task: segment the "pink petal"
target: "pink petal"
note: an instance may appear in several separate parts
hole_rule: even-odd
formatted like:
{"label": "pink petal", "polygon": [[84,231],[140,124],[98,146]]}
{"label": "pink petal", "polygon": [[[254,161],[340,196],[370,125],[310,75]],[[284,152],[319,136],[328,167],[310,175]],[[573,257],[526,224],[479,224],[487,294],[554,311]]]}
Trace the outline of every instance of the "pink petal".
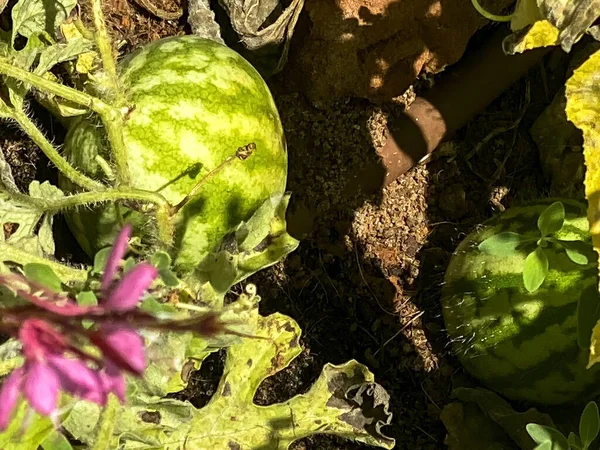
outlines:
{"label": "pink petal", "polygon": [[104,387],[105,391],[109,392],[113,392],[119,399],[122,403],[125,402],[126,388],[125,378],[123,374],[118,367],[113,364],[110,360],[106,360],[106,370],[101,373]]}
{"label": "pink petal", "polygon": [[66,339],[62,334],[46,321],[39,319],[25,319],[22,324],[18,336],[22,344],[24,354],[26,359],[37,360],[45,358],[48,354],[59,354],[65,351],[66,345]]}
{"label": "pink petal", "polygon": [[101,283],[101,290],[106,294],[107,294],[118,270],[119,265],[126,253],[128,248],[128,242],[132,232],[132,225],[127,223],[119,233],[113,245],[104,270]]}
{"label": "pink petal", "polygon": [[49,357],[48,363],[54,370],[58,376],[63,390],[75,396],[77,396],[85,400],[89,400],[102,406],[106,404],[107,397],[101,377],[99,373],[89,368],[84,362],[74,359],[70,359],[60,356]]}
{"label": "pink petal", "polygon": [[117,367],[139,375],[146,369],[146,360],[144,350],[144,343],[142,337],[132,328],[122,325],[107,325],[101,325],[99,331],[90,337],[94,344],[98,346],[106,358],[110,360]]}
{"label": "pink petal", "polygon": [[152,265],[145,263],[141,263],[134,267],[131,271],[127,272],[105,300],[103,304],[106,310],[125,311],[135,308],[145,292],[151,285],[158,275],[158,269]]}
{"label": "pink petal", "polygon": [[0,391],[0,430],[4,431],[7,427],[10,420],[19,395],[20,388],[23,375],[23,368],[18,368],[11,373],[5,380]]}
{"label": "pink petal", "polygon": [[60,385],[60,381],[58,376],[52,368],[42,362],[35,362],[26,368],[26,372],[23,378],[23,392],[33,409],[42,415],[48,416],[55,411]]}

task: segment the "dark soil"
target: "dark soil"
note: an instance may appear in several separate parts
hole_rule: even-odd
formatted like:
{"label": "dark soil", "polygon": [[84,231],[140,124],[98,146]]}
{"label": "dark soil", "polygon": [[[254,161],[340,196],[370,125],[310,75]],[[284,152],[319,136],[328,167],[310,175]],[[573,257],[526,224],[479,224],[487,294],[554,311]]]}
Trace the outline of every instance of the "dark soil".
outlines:
{"label": "dark soil", "polygon": [[[397,449],[442,449],[446,431],[438,417],[451,392],[453,376],[462,370],[449,353],[439,303],[439,294],[447,261],[460,241],[479,223],[511,204],[546,195],[548,187],[541,173],[537,151],[527,132],[533,121],[550,102],[564,75],[564,62],[549,55],[545,67],[536,68],[437,150],[429,164],[415,167],[381,192],[366,195],[351,188],[353,175],[375,155],[375,148],[383,144],[383,130],[388,117],[401,112],[403,105],[378,107],[361,100],[344,100],[325,110],[313,108],[300,93],[286,92],[279,76],[270,81],[284,124],[289,150],[289,185],[292,196],[288,220],[291,234],[302,240],[299,249],[281,263],[250,278],[261,294],[261,313],[283,312],[296,320],[303,329],[303,353],[286,369],[265,381],[254,399],[259,404],[268,405],[307,391],[327,362],[338,364],[355,359],[371,368],[378,382],[390,393],[394,424],[383,431],[397,440]],[[134,2],[115,0],[107,2],[108,21],[116,38],[124,41],[123,51],[128,51],[158,37],[188,32],[184,19],[168,21],[158,19]],[[0,128],[0,144],[23,189],[35,175],[40,152],[13,127]],[[214,391],[222,369],[222,354],[213,354],[193,376],[186,393],[197,407],[206,403]],[[296,442],[293,449],[356,450],[365,446],[320,435]],[[166,10],[177,10],[177,3],[161,5]],[[519,125],[507,131],[498,131],[520,120]],[[542,72],[548,83],[540,83]]]}

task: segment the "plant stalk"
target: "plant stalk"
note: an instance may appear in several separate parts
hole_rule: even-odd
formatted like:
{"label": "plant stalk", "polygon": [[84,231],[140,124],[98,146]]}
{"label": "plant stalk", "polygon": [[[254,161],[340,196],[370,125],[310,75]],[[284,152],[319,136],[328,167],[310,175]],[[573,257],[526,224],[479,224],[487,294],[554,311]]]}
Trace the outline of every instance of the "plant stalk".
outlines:
{"label": "plant stalk", "polygon": [[101,183],[93,179],[86,176],[74,168],[66,159],[61,156],[57,150],[48,140],[38,128],[20,108],[13,109],[13,118],[25,132],[44,153],[53,164],[67,177],[73,182],[83,188],[90,190],[102,190],[106,187]]}

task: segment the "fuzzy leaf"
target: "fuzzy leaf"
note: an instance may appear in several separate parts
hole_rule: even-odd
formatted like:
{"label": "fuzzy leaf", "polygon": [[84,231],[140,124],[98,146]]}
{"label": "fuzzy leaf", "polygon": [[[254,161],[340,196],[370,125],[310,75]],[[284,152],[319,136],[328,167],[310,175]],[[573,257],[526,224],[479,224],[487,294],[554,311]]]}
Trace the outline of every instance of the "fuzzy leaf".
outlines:
{"label": "fuzzy leaf", "polygon": [[76,0],[19,0],[12,10],[12,41],[14,41],[17,35],[29,37],[33,34],[45,32],[54,37],[56,30],[66,19],[77,4]]}
{"label": "fuzzy leaf", "polygon": [[550,235],[559,231],[563,226],[565,218],[565,214],[564,205],[559,201],[553,203],[541,213],[538,219],[538,227],[543,237]]}
{"label": "fuzzy leaf", "polygon": [[523,270],[523,279],[525,287],[529,292],[533,292],[541,286],[547,274],[549,265],[547,257],[543,249],[539,247],[535,251],[531,252],[526,258]]}
{"label": "fuzzy leaf", "polygon": [[596,439],[600,430],[600,418],[597,404],[594,402],[589,402],[586,406],[580,418],[579,433],[582,443],[585,448],[588,448],[592,442]]}
{"label": "fuzzy leaf", "polygon": [[483,252],[491,255],[502,256],[508,256],[514,254],[516,249],[519,245],[528,241],[524,236],[514,232],[506,231],[508,232],[502,232],[491,236],[479,244],[479,249]]}
{"label": "fuzzy leaf", "polygon": [[581,241],[567,241],[561,240],[557,242],[564,248],[567,255],[573,262],[579,265],[587,265],[589,261],[587,253],[589,253],[589,244],[585,242]]}

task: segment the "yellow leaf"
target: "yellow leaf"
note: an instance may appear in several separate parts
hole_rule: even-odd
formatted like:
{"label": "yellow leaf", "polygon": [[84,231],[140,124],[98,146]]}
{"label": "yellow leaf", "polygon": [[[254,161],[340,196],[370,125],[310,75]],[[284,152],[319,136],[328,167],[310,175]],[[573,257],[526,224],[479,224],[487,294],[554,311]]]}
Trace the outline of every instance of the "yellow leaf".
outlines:
{"label": "yellow leaf", "polygon": [[[585,193],[588,203],[588,217],[593,246],[596,252],[600,254],[600,161],[599,157],[600,147],[600,130],[597,126],[600,122],[600,50],[590,56],[573,74],[566,84],[566,96],[567,100],[566,107],[567,118],[582,131],[584,140],[584,159],[586,167],[585,182]],[[588,367],[600,361],[600,322],[593,330]]]}
{"label": "yellow leaf", "polygon": [[519,33],[512,34],[505,39],[504,44],[505,52],[509,54],[522,53],[529,50],[541,47],[555,46],[560,44],[559,35],[559,30],[547,20],[541,20],[534,23],[525,34]]}
{"label": "yellow leaf", "polygon": [[[92,72],[95,66],[95,62],[97,53],[93,51],[89,51],[81,54],[76,58],[75,69],[79,74],[86,74]],[[85,37],[82,34],[73,23],[63,23],[60,28],[62,34],[67,41],[77,38]]]}
{"label": "yellow leaf", "polygon": [[590,347],[590,354],[588,363],[587,368],[588,369],[600,361],[600,320],[595,326],[592,332]]}

